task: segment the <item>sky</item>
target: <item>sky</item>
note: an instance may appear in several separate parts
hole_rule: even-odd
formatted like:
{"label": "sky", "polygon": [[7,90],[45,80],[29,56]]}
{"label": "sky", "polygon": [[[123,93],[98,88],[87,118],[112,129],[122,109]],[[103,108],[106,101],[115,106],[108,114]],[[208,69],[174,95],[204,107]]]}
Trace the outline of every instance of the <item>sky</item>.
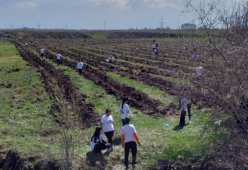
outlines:
{"label": "sky", "polygon": [[[111,29],[125,29],[134,28],[143,29],[144,27],[149,28],[156,28],[160,27],[161,16],[163,17],[164,27],[169,27],[172,29],[177,29],[184,23],[191,21],[195,17],[191,14],[182,14],[182,12],[185,8],[185,0],[0,0],[0,29],[12,28],[20,28],[24,27],[33,28],[38,28],[39,24],[41,29],[65,29],[67,25],[67,29],[104,29],[104,20],[106,30]],[[192,0],[193,5],[199,4],[199,0]],[[241,0],[234,0],[239,1]]]}

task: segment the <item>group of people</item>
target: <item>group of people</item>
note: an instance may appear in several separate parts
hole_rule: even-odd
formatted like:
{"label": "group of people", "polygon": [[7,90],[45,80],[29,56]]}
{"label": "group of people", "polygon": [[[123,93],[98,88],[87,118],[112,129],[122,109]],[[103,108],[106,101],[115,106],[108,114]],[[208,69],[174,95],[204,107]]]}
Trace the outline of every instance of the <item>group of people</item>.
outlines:
{"label": "group of people", "polygon": [[196,54],[192,54],[191,58],[192,57],[194,59],[198,59],[200,57]]}
{"label": "group of people", "polygon": [[111,55],[107,60],[106,58],[106,62],[108,62],[113,63],[114,61],[114,57]]}
{"label": "group of people", "polygon": [[[129,115],[130,111],[129,107],[127,103],[128,99],[125,97],[122,102],[120,106],[120,110],[122,122],[121,135],[121,143],[125,153],[125,165],[127,169],[129,164],[128,159],[130,150],[131,150],[132,156],[132,164],[136,164],[137,148],[137,142],[140,146],[140,141],[137,134],[135,127],[135,126],[130,124],[130,119]],[[92,137],[91,136],[91,141],[90,145],[93,152],[97,153],[101,153],[102,150],[106,150],[110,153],[114,150],[113,145],[113,138],[115,129],[114,128],[114,119],[109,109],[106,109],[105,115],[101,117],[100,126],[101,127],[97,127]],[[182,96],[179,100],[179,108],[181,111],[180,121],[179,125],[184,126],[186,125],[185,121],[187,110],[188,112],[188,118],[189,116],[188,124],[192,123],[191,122],[191,99],[187,93],[186,89],[183,90]],[[104,137],[104,133],[107,138],[108,142],[105,142]]]}
{"label": "group of people", "polygon": [[[125,155],[125,165],[128,169],[128,158],[130,150],[131,150],[132,156],[132,164],[136,164],[137,146],[137,142],[140,146],[140,142],[136,131],[135,126],[130,124],[130,119],[129,115],[130,111],[128,104],[127,105],[128,98],[124,97],[121,106],[120,104],[120,109],[121,117],[123,125],[121,129],[121,142],[123,149],[124,147]],[[107,149],[109,153],[113,151],[113,141],[112,139],[114,135],[114,119],[109,109],[106,109],[105,115],[101,117],[100,126],[101,127],[97,127],[91,139],[91,149],[96,153],[100,153],[102,149],[103,150]],[[108,140],[108,142],[105,142],[104,139],[103,133],[104,133]]]}
{"label": "group of people", "polygon": [[[84,66],[84,65],[81,59],[80,60],[77,65],[77,67],[80,77],[82,74],[82,70]],[[57,63],[58,64],[62,64],[61,55],[60,53],[57,53],[56,57]],[[40,56],[43,58],[45,54],[45,52],[44,48],[41,48],[40,51]]]}
{"label": "group of people", "polygon": [[[61,54],[59,53],[57,53],[56,56],[56,61],[58,65],[61,64],[62,64]],[[41,48],[40,51],[40,56],[43,58],[45,54],[45,52],[44,48]]]}
{"label": "group of people", "polygon": [[152,46],[153,52],[154,50],[155,55],[159,55],[158,43],[155,44],[157,45],[153,44]]}
{"label": "group of people", "polygon": [[[182,96],[179,100],[179,108],[181,111],[180,121],[179,125],[184,126],[185,126],[185,123],[186,111],[188,111],[188,118],[189,116],[188,124],[191,124],[191,99],[189,95],[188,93],[187,95],[187,91],[188,90],[184,89],[182,95]],[[196,72],[196,81],[194,81],[198,84],[197,82],[199,81],[202,75],[203,69],[200,65],[198,65],[195,70]]]}
{"label": "group of people", "polygon": [[[192,45],[194,50],[196,50],[197,47],[195,42],[193,42]],[[184,44],[185,50],[188,50],[188,44]]]}
{"label": "group of people", "polygon": [[[30,43],[33,43],[33,41],[36,45],[38,42],[36,39],[35,41],[32,39],[31,38]],[[30,45],[26,42],[25,45],[27,47]],[[20,37],[17,38],[20,40],[22,40],[22,38]]]}

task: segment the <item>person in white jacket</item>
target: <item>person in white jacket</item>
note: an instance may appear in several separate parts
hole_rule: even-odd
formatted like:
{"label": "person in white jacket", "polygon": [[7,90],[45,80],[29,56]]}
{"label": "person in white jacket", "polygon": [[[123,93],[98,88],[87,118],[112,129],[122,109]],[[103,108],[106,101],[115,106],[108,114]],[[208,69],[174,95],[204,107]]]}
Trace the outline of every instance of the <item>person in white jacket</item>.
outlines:
{"label": "person in white jacket", "polygon": [[194,85],[197,87],[199,87],[199,80],[200,80],[202,75],[203,69],[200,65],[198,65],[195,70],[196,74],[196,77],[194,81]]}
{"label": "person in white jacket", "polygon": [[42,47],[40,50],[40,55],[43,59],[44,54],[44,50],[45,51]]}
{"label": "person in white jacket", "polygon": [[79,73],[80,77],[82,74],[82,70],[84,65],[82,61],[81,62],[81,58],[80,60],[77,65],[77,66]]}
{"label": "person in white jacket", "polygon": [[93,152],[97,153],[101,153],[101,149],[102,150],[108,149],[109,152],[109,148],[112,146],[104,141],[104,140],[102,128],[98,127],[97,127],[91,139],[91,148]]}
{"label": "person in white jacket", "polygon": [[57,60],[57,63],[58,65],[62,63],[61,60],[61,54],[58,53],[56,56]]}
{"label": "person in white jacket", "polygon": [[202,75],[203,69],[200,65],[198,66],[197,66],[195,70],[196,72],[196,78],[199,79]]}

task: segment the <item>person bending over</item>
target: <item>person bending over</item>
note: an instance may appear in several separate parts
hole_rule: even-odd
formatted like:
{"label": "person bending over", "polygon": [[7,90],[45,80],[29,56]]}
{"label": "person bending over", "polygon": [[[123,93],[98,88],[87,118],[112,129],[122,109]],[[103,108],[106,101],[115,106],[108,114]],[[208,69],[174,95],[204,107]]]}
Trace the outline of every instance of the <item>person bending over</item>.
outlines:
{"label": "person bending over", "polygon": [[108,152],[109,150],[111,146],[111,145],[105,142],[104,140],[102,128],[98,127],[97,127],[91,139],[91,148],[93,152],[97,153],[101,153],[102,150],[108,149]]}

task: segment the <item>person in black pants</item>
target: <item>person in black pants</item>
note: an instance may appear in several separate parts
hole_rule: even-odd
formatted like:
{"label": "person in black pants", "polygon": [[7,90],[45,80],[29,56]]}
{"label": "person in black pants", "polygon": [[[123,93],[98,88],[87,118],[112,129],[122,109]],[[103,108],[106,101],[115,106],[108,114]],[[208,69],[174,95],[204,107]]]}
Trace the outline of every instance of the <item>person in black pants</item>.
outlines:
{"label": "person in black pants", "polygon": [[113,123],[114,125],[114,120],[111,114],[111,111],[108,109],[107,108],[104,116],[102,116],[101,120],[100,124],[101,122],[101,127],[103,127],[103,130],[105,134],[108,139],[108,143],[112,144],[111,145],[111,151],[113,151],[113,144],[112,140],[114,133],[114,128]]}
{"label": "person in black pants", "polygon": [[108,144],[104,141],[102,128],[97,127],[91,139],[91,149],[96,153],[101,153],[101,150],[104,150],[111,147],[110,144]]}
{"label": "person in black pants", "polygon": [[125,124],[125,118],[128,117],[129,117],[130,110],[128,105],[127,104],[128,98],[126,97],[124,97],[121,105],[120,106],[121,120],[122,118],[123,127]]}
{"label": "person in black pants", "polygon": [[129,152],[131,149],[132,157],[133,159],[132,164],[137,164],[136,159],[137,151],[137,147],[136,140],[140,146],[140,142],[136,132],[136,130],[134,126],[129,124],[130,122],[130,118],[128,117],[126,118],[125,119],[125,126],[122,127],[121,132],[121,137],[122,147],[126,148],[125,149],[125,165],[127,169],[128,167],[128,160]]}
{"label": "person in black pants", "polygon": [[186,90],[184,90],[183,95],[180,99],[179,102],[179,107],[181,111],[180,121],[179,125],[184,126],[185,126],[185,122],[186,112],[188,109],[188,113],[189,119],[188,124],[191,124],[191,101],[190,97],[187,97],[186,92]]}

